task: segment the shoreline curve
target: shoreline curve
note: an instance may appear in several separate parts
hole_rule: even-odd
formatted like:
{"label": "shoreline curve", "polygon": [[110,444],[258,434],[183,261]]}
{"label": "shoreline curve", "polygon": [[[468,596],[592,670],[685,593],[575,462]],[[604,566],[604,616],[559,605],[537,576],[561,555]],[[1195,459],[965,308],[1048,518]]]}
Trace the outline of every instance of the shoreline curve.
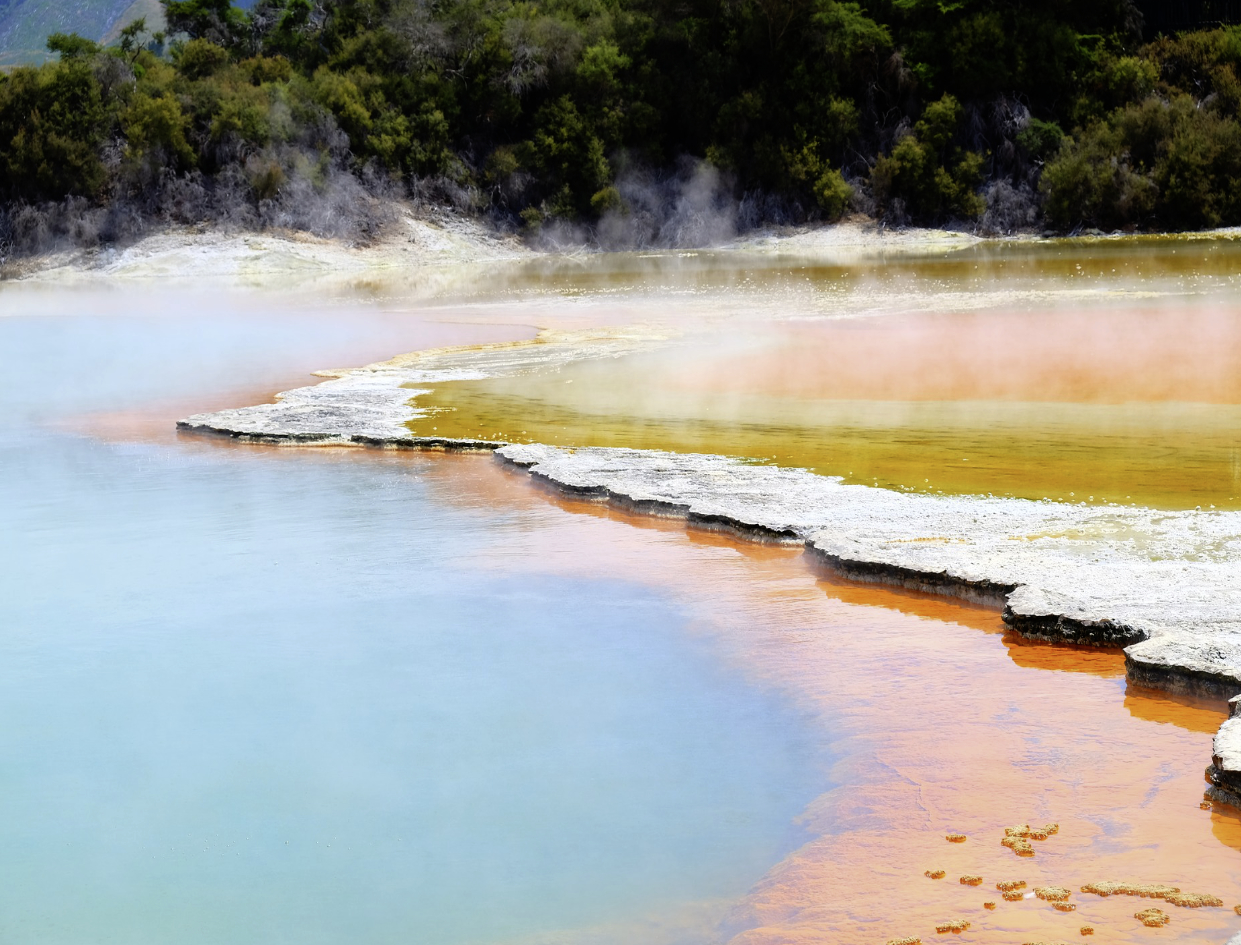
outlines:
{"label": "shoreline curve", "polygon": [[[808,555],[849,580],[900,587],[1001,607],[1004,623],[1023,638],[1069,644],[1124,647],[1127,679],[1143,687],[1219,699],[1241,696],[1241,511],[1168,511],[1126,506],[1092,506],[991,497],[908,494],[844,482],[806,470],[754,465],[724,456],[594,447],[578,449],[413,435],[405,424],[421,412],[411,403],[421,384],[496,371],[504,373],[581,357],[581,337],[570,333],[516,345],[483,346],[469,351],[427,352],[343,373],[315,386],[284,392],[275,403],[194,416],[178,422],[178,431],[277,446],[340,446],[427,451],[487,452],[561,494],[610,504],[635,513],[685,520],[687,526],[731,533],[745,540],[803,545]],[[1209,798],[1241,809],[1241,715],[1222,724],[1206,774]],[[591,338],[604,357],[649,341],[642,332]]]}

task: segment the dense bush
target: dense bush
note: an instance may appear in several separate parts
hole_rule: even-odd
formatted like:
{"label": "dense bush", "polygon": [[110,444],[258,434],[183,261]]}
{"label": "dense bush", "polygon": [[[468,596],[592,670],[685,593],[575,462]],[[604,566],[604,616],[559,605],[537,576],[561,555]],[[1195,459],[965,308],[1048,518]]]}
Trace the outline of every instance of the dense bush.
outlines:
{"label": "dense bush", "polygon": [[106,51],[81,37],[56,35],[47,42],[59,61],[0,74],[0,226],[13,246],[69,234],[73,215],[91,217],[74,238],[119,238],[152,219],[292,226],[364,240],[386,220],[396,193],[446,201],[532,233],[577,235],[614,246],[701,238],[757,223],[836,219],[853,209],[896,223],[962,222],[998,232],[1041,225],[1190,228],[1241,222],[1241,30],[1232,27],[1140,42],[1141,20],[1130,0],[676,0],[260,0],[247,13],[226,0],[163,0],[169,32],[151,35],[138,23]]}
{"label": "dense bush", "polygon": [[1046,195],[1046,216],[1055,225],[1066,228],[1082,225],[1106,228],[1143,226],[1171,229],[1191,229],[1241,223],[1241,125],[1238,121],[1239,90],[1238,67],[1241,63],[1241,30],[1232,28],[1160,40],[1145,50],[1146,75],[1159,77],[1130,87],[1129,102],[1084,125],[1066,142],[1044,171],[1040,187]]}

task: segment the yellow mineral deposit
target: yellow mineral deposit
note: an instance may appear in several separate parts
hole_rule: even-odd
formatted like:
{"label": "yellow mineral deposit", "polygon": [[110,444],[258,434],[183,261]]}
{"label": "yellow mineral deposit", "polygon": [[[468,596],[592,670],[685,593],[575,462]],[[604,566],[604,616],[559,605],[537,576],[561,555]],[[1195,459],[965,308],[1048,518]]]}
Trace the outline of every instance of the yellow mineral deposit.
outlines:
{"label": "yellow mineral deposit", "polygon": [[1220,898],[1207,894],[1172,893],[1163,897],[1165,901],[1173,905],[1189,908],[1214,907],[1223,907],[1223,902]]}
{"label": "yellow mineral deposit", "polygon": [[[849,711],[872,746],[851,762],[870,773],[852,798],[833,792],[808,808],[810,842],[773,870],[746,903],[746,945],[876,945],[920,933],[924,941],[1009,945],[1030,941],[1104,941],[1110,945],[1148,945],[1159,934],[1189,945],[1218,945],[1241,928],[1241,919],[1224,908],[1179,909],[1171,932],[1143,927],[1132,913],[1161,901],[1079,894],[1083,881],[1133,879],[1100,887],[1109,895],[1140,883],[1166,882],[1163,892],[1212,892],[1241,905],[1241,884],[1233,875],[1241,838],[1241,817],[1220,806],[1210,814],[1194,809],[1202,794],[1202,764],[1228,708],[1125,685],[1125,656],[1119,649],[1030,644],[1007,634],[998,611],[942,597],[851,582],[824,574],[804,590],[805,558],[801,549],[747,543],[710,532],[687,533],[682,521],[649,518],[578,499],[550,498],[496,464],[450,454],[442,458],[444,483],[468,480],[482,502],[557,506],[573,514],[544,544],[527,535],[513,537],[538,554],[539,568],[586,575],[609,555],[621,553],[634,574],[655,584],[674,573],[738,610],[737,650],[763,679],[775,680],[825,712]],[[843,650],[882,670],[930,662],[917,699],[932,712],[911,712],[899,679],[878,692],[874,675],[832,674]],[[1062,827],[1036,858],[1014,864],[998,841],[1005,826],[1054,813]],[[1002,879],[1018,900],[1034,886],[1065,885],[1070,878],[1077,912],[1063,915],[1045,903],[1004,902]],[[843,613],[865,633],[807,634],[809,624],[833,626]],[[962,937],[935,934],[937,922],[958,915],[974,923]],[[864,827],[840,833],[841,804],[846,816],[865,808]],[[755,607],[732,588],[767,587]],[[984,875],[978,888],[946,882],[947,876]],[[1047,739],[1072,733],[1056,752],[1047,752]],[[883,912],[834,904],[880,902]],[[947,874],[937,883],[923,875],[931,864]],[[946,843],[949,831],[969,835],[964,845]],[[512,567],[513,555],[490,559],[491,567]],[[1109,837],[1102,823],[1125,824],[1125,830]],[[1075,930],[1087,923],[1098,932],[1084,940]],[[932,810],[927,829],[910,828]],[[995,758],[1022,759],[1023,765],[992,763]]]}
{"label": "yellow mineral deposit", "polygon": [[971,886],[978,886],[982,884],[983,880],[983,876],[973,875],[962,875],[959,880],[960,884]]}
{"label": "yellow mineral deposit", "polygon": [[940,869],[938,870],[926,870],[924,875],[929,878],[938,880],[943,878],[947,875],[945,870]]}
{"label": "yellow mineral deposit", "polygon": [[1090,926],[1083,926],[1080,930],[1081,935],[1085,936],[1094,935],[1094,928]]}
{"label": "yellow mineral deposit", "polygon": [[1012,881],[1005,881],[997,882],[996,889],[1002,892],[1007,892],[1025,888],[1027,884],[1025,880],[1014,880]]}
{"label": "yellow mineral deposit", "polygon": [[1234,906],[1234,912],[1239,915],[1241,915],[1241,904]]}
{"label": "yellow mineral deposit", "polygon": [[892,939],[887,942],[887,945],[922,945],[922,941],[920,937],[905,937],[907,938],[896,939]]}
{"label": "yellow mineral deposit", "polygon": [[1146,898],[1164,899],[1170,895],[1180,893],[1181,889],[1177,887],[1155,884],[1143,884],[1123,882],[1102,882],[1083,885],[1080,890],[1084,893],[1090,893],[1105,897],[1113,895],[1125,895]]}
{"label": "yellow mineral deposit", "polygon": [[983,903],[983,907],[988,910],[992,910],[996,909],[997,904],[993,901],[988,901]]}
{"label": "yellow mineral deposit", "polygon": [[951,843],[964,843],[967,839],[966,835],[953,833],[946,835],[945,839]]}
{"label": "yellow mineral deposit", "polygon": [[1059,825],[1055,823],[1050,823],[1037,828],[1027,824],[1005,827],[1005,839],[1022,839],[1045,840],[1059,831]]}
{"label": "yellow mineral deposit", "polygon": [[1002,898],[1006,901],[1010,901],[1014,902],[1024,900],[1024,893],[1019,890],[1002,891]]}
{"label": "yellow mineral deposit", "polygon": [[1154,928],[1166,926],[1170,922],[1170,917],[1159,909],[1155,908],[1150,908],[1139,912],[1134,915],[1145,926]]}
{"label": "yellow mineral deposit", "polygon": [[937,933],[961,933],[969,929],[971,924],[968,920],[962,919],[956,919],[938,923],[936,926]]}
{"label": "yellow mineral deposit", "polygon": [[1053,902],[1052,905],[1053,909],[1060,912],[1068,913],[1076,910],[1077,906],[1075,904],[1066,902]]}
{"label": "yellow mineral deposit", "polygon": [[1200,802],[1200,809],[1205,810],[1211,810],[1213,805],[1209,801],[1205,801]]}
{"label": "yellow mineral deposit", "polygon": [[1033,857],[1035,854],[1033,847],[1026,839],[1016,836],[1005,836],[1001,841],[1001,845],[1011,849],[1017,856],[1028,857]]}
{"label": "yellow mineral deposit", "polygon": [[1071,894],[1071,890],[1065,887],[1057,886],[1046,886],[1042,887],[1035,887],[1033,891],[1036,896],[1040,899],[1051,902],[1060,902],[1067,901]]}

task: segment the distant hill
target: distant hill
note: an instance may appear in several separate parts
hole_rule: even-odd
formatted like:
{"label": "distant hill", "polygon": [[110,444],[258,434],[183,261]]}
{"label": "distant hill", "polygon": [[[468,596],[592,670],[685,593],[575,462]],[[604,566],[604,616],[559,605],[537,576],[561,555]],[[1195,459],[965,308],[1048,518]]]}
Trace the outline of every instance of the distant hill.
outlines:
{"label": "distant hill", "polygon": [[[124,26],[141,17],[145,17],[150,29],[159,29],[163,24],[162,8],[158,0],[0,0],[0,66],[42,62],[48,58],[45,43],[48,36],[56,32],[76,33],[90,39],[107,43],[115,40]],[[244,0],[236,5],[245,7],[252,6],[253,0]]]}

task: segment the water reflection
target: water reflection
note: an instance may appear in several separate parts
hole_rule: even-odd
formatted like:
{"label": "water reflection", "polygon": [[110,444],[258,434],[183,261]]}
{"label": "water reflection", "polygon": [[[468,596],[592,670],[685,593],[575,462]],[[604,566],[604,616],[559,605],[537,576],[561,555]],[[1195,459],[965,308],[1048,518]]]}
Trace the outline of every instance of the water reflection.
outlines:
{"label": "water reflection", "polygon": [[[691,625],[748,675],[784,693],[825,728],[839,757],[832,771],[838,785],[810,803],[800,819],[812,837],[771,870],[733,914],[725,933],[732,943],[865,943],[920,934],[925,942],[944,918],[967,917],[971,942],[1064,941],[1089,923],[1111,942],[1144,942],[1151,933],[1133,919],[1133,901],[1074,895],[1078,910],[1066,916],[1037,899],[982,909],[1000,878],[1071,887],[1106,878],[1136,877],[1241,900],[1241,868],[1232,813],[1199,809],[1211,736],[1225,714],[1224,705],[1175,698],[1126,686],[1121,652],[1026,643],[1004,633],[997,611],[940,597],[847,582],[823,574],[813,560],[793,549],[747,543],[588,502],[558,498],[530,486],[522,475],[490,469],[483,462],[467,472],[485,493],[511,505],[544,504],[571,514],[563,521],[549,513],[548,528],[522,535],[501,555],[483,557],[481,565],[508,573],[587,573],[601,567],[621,568],[684,599],[697,617]],[[1217,943],[1235,931],[1238,921],[1229,909],[1171,909],[1177,941]],[[999,844],[1005,825],[1059,821],[1061,832],[1039,845],[1034,859],[1019,859]],[[984,875],[985,888],[965,887],[954,880],[967,873]],[[929,868],[945,868],[950,879],[936,884],[922,875]],[[971,838],[964,845],[947,844],[943,835],[959,831]]]}

